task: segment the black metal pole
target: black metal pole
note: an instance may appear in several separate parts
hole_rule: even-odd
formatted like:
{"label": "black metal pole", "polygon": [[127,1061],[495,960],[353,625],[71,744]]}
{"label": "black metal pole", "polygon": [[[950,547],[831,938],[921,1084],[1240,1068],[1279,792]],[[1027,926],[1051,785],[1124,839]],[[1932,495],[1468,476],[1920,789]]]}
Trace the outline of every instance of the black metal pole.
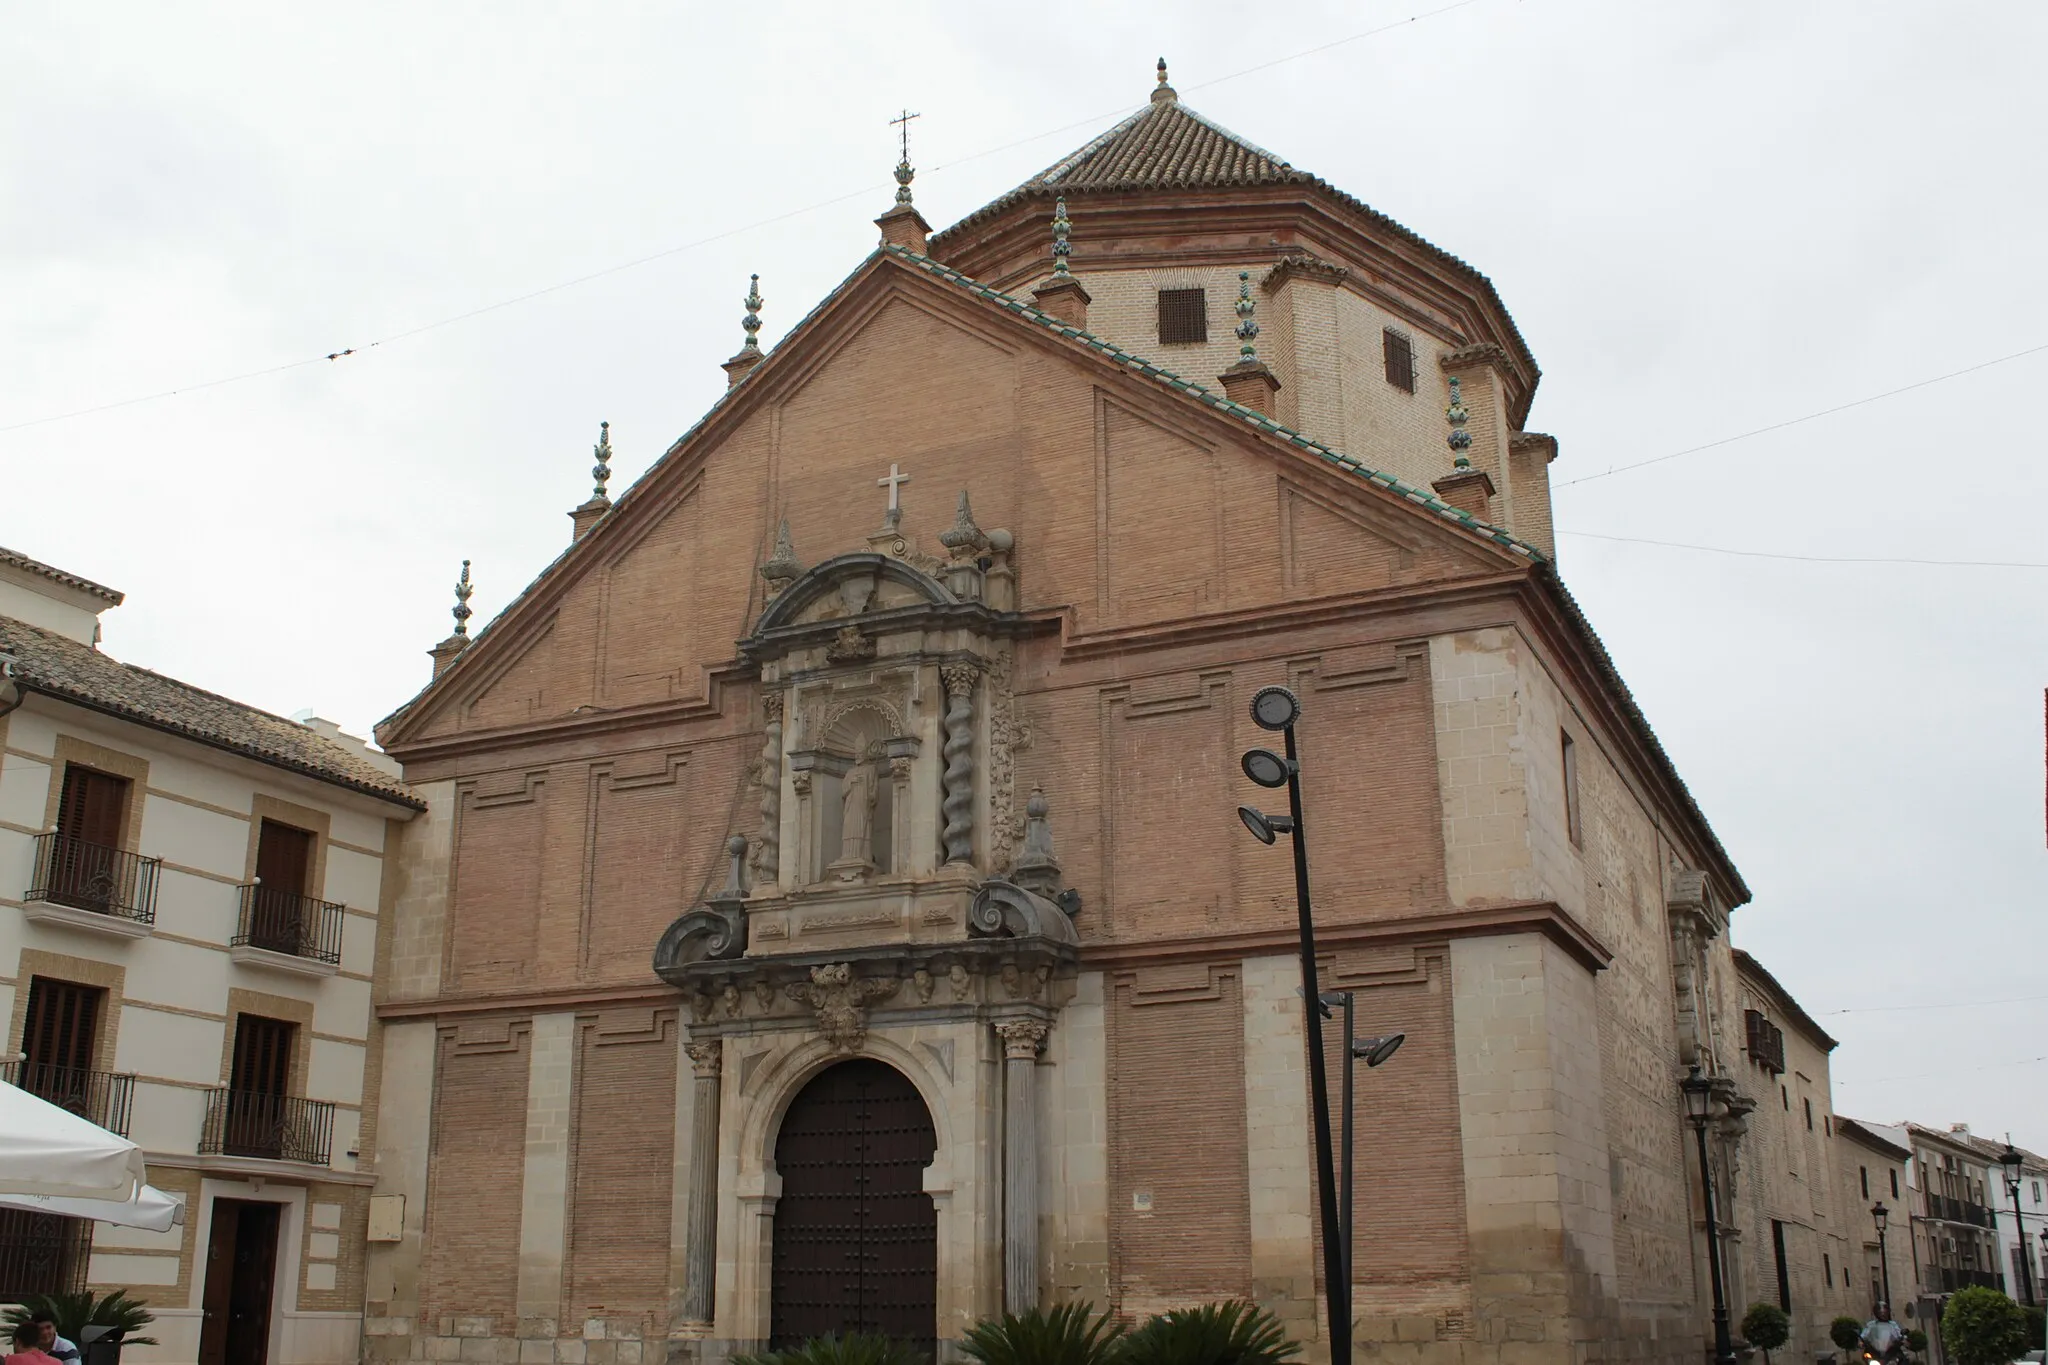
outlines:
{"label": "black metal pole", "polygon": [[1716,1365],[1737,1365],[1738,1359],[1733,1348],[1729,1315],[1724,1290],[1715,1204],[1704,1120],[1694,1122],[1702,1180],[1713,1304],[1712,1316]]}
{"label": "black metal pole", "polygon": [[2013,1203],[2016,1224],[2017,1242],[2024,1302],[2031,1306],[2034,1302],[2034,1291],[2020,1196],[2020,1183],[2008,1181],[2008,1187]]}
{"label": "black metal pole", "polygon": [[1885,1228],[1879,1226],[1878,1233],[1880,1244],[1880,1264],[1883,1301],[1888,1312],[1893,1311],[1889,1278],[1887,1241]]}
{"label": "black metal pole", "polygon": [[1342,994],[1344,1014],[1344,1038],[1342,1104],[1340,1193],[1345,1301],[1348,1320],[1352,1307],[1354,1256],[1354,1130],[1355,1058],[1354,992],[1344,990]]}
{"label": "black metal pole", "polygon": [[1296,736],[1292,722],[1284,730],[1296,890],[1317,1169],[1326,1308],[1330,1321],[1330,1365],[1351,1365],[1351,1344],[1342,1237],[1338,1216],[1322,1012],[1314,940]]}

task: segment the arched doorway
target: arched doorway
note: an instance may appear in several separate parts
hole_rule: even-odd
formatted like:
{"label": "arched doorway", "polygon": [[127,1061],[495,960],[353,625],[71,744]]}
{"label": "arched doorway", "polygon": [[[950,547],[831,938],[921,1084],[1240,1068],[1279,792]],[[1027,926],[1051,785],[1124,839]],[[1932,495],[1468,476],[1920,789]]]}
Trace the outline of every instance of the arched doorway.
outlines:
{"label": "arched doorway", "polygon": [[773,1219],[770,1348],[778,1350],[827,1333],[876,1333],[916,1343],[929,1352],[936,1335],[936,1211],[922,1179],[938,1145],[930,1112],[910,1080],[884,1063],[862,1059],[836,1064],[812,1079],[791,1102],[776,1140],[775,1162],[783,1184]]}

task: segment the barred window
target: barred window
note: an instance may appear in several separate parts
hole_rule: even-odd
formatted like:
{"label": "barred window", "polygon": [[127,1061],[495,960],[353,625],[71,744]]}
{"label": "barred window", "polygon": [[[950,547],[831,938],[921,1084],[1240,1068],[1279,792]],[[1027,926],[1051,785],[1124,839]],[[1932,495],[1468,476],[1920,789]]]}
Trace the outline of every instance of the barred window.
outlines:
{"label": "barred window", "polygon": [[1158,290],[1159,339],[1163,343],[1202,343],[1207,341],[1206,291],[1202,287]]}
{"label": "barred window", "polygon": [[1414,358],[1412,342],[1408,336],[1390,328],[1383,331],[1383,350],[1386,380],[1406,392],[1413,393],[1415,389]]}

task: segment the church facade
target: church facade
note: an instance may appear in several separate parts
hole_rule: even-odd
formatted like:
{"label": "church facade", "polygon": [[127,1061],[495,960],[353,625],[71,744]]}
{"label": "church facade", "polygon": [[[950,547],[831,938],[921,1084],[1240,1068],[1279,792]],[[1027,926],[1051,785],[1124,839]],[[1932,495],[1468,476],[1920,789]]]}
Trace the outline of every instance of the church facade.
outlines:
{"label": "church facade", "polygon": [[1555,571],[1547,478],[1557,443],[1524,429],[1539,371],[1491,284],[1467,264],[1181,105],[1163,71],[1147,107],[991,205],[933,236],[903,186],[875,253],[768,354],[755,346],[757,293],[727,395],[614,504],[603,489],[575,511],[572,546],[481,634],[437,647],[433,683],[378,730],[429,809],[406,827],[377,977],[381,1086],[365,1328],[371,1358],[645,1365],[862,1327],[943,1346],[1001,1309],[1084,1298],[1132,1316],[1201,1299],[1254,1298],[1325,1355],[1291,863],[1238,826],[1252,693],[1279,684],[1299,694],[1308,833],[1325,988],[1353,992],[1365,1033],[1405,1032],[1406,1046],[1358,1085],[1354,1330],[1367,1360],[1676,1362],[1700,1357],[1707,1285],[1699,1178],[1676,1084],[1691,1066],[1726,1078],[1741,1050],[1726,918],[1749,894]]}

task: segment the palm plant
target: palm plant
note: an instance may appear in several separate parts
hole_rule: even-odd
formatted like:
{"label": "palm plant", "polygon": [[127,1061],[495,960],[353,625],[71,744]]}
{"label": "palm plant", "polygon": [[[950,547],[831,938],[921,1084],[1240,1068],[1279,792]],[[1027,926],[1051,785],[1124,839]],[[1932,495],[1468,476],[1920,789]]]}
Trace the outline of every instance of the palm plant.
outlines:
{"label": "palm plant", "polygon": [[1232,1301],[1164,1312],[1123,1337],[1117,1352],[1118,1365],[1278,1365],[1301,1352],[1299,1344],[1291,1340],[1275,1315],[1248,1302]]}
{"label": "palm plant", "polygon": [[886,1336],[865,1334],[827,1334],[783,1351],[733,1357],[733,1365],[928,1365],[927,1357],[904,1342]]}
{"label": "palm plant", "polygon": [[0,1319],[9,1329],[36,1316],[45,1314],[53,1319],[61,1336],[77,1343],[88,1326],[122,1328],[124,1345],[160,1345],[155,1339],[137,1334],[155,1318],[142,1301],[128,1296],[127,1291],[118,1289],[97,1297],[90,1290],[25,1295],[20,1304],[6,1309]]}
{"label": "palm plant", "polygon": [[1021,1314],[1004,1314],[1001,1318],[975,1324],[964,1336],[960,1348],[970,1359],[984,1365],[1114,1365],[1125,1328],[1106,1311],[1096,1317],[1089,1302],[1062,1304],[1051,1309],[1032,1308]]}

